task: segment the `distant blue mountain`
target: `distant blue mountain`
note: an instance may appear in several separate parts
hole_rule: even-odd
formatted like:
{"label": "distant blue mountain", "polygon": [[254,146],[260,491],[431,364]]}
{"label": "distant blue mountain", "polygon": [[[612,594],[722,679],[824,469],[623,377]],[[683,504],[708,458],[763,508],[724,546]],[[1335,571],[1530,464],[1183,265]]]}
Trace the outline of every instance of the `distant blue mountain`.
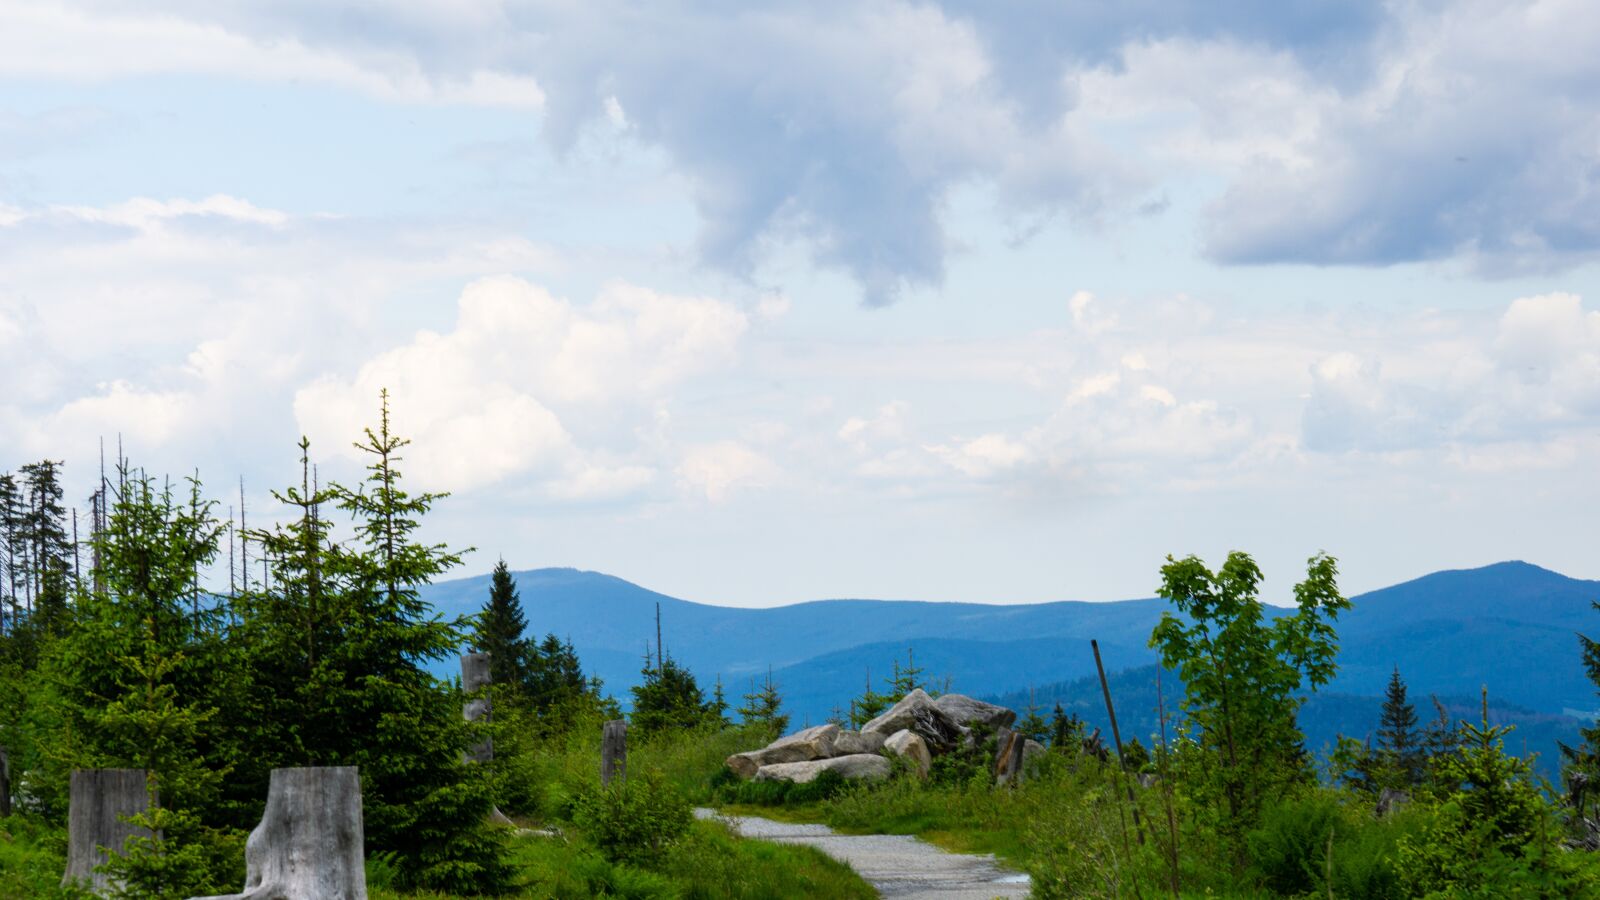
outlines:
{"label": "distant blue mountain", "polygon": [[[611,576],[570,569],[539,569],[515,574],[532,632],[571,639],[588,671],[605,679],[607,689],[625,701],[628,688],[637,683],[647,643],[653,643],[657,602],[667,651],[709,685],[721,676],[731,699],[771,668],[796,722],[821,720],[860,693],[869,674],[880,687],[895,660],[904,664],[908,647],[929,680],[967,694],[996,695],[1081,678],[1094,672],[1088,639],[1099,639],[1109,671],[1153,664],[1147,637],[1167,604],[1155,599],[1095,603],[1067,602],[1007,606],[907,601],[823,600],[769,609],[738,609],[694,603],[660,594]],[[1519,561],[1475,569],[1441,572],[1353,598],[1353,608],[1339,623],[1341,673],[1329,692],[1366,698],[1380,694],[1396,664],[1416,695],[1471,697],[1486,683],[1494,700],[1544,714],[1596,707],[1594,688],[1584,676],[1575,631],[1600,632],[1599,582],[1577,580]],[[442,613],[475,613],[487,597],[488,575],[434,584],[426,596]]]}

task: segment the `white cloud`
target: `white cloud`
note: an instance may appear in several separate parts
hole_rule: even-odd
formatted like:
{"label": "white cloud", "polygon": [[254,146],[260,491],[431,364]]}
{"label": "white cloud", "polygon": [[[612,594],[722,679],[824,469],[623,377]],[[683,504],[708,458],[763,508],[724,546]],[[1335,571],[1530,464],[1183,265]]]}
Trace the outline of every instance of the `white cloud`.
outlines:
{"label": "white cloud", "polygon": [[680,485],[688,492],[714,503],[725,502],[738,490],[767,487],[775,483],[779,475],[779,469],[770,459],[735,441],[721,441],[712,444],[693,447],[687,451],[677,469]]}
{"label": "white cloud", "polygon": [[275,81],[304,80],[357,90],[387,101],[418,103],[448,103],[528,109],[541,109],[545,96],[535,80],[524,75],[474,67],[450,73],[431,73],[404,47],[381,48],[369,43],[363,50],[314,48],[292,35],[269,36],[245,32],[151,8],[106,9],[105,5],[10,0],[0,3],[0,19],[7,23],[0,31],[0,76],[92,80],[169,73],[203,73]]}
{"label": "white cloud", "polygon": [[988,434],[954,445],[937,445],[927,448],[940,460],[968,477],[983,478],[1011,469],[1022,463],[1031,456],[1031,450],[1003,434]]}
{"label": "white cloud", "polygon": [[[322,441],[347,432],[353,423],[368,420],[381,388],[390,390],[397,423],[414,438],[414,469],[432,486],[463,491],[496,483],[528,472],[553,483],[552,492],[563,497],[614,495],[641,487],[652,479],[652,466],[633,463],[607,464],[568,429],[571,421],[587,432],[601,409],[633,409],[689,377],[728,364],[746,327],[745,315],[729,304],[707,298],[676,297],[625,284],[609,285],[589,306],[577,306],[517,277],[480,278],[461,293],[454,329],[446,333],[420,332],[408,343],[382,352],[361,365],[353,376],[328,376],[295,393],[295,415],[304,431]],[[720,493],[750,473],[736,473],[706,489]]]}

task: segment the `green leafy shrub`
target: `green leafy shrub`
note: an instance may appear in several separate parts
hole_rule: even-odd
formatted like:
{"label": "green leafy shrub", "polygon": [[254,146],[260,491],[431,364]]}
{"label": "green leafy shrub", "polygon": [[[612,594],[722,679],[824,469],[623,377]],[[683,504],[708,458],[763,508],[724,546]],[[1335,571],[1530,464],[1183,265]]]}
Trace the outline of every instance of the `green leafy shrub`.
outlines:
{"label": "green leafy shrub", "polygon": [[576,797],[571,820],[608,859],[648,864],[660,860],[667,848],[684,835],[693,821],[690,806],[672,785],[667,783],[659,771],[650,770],[630,781],[615,781],[608,787],[593,787]]}
{"label": "green leafy shrub", "polygon": [[1275,894],[1293,896],[1307,894],[1326,896],[1331,888],[1335,896],[1371,900],[1406,897],[1397,863],[1399,842],[1418,831],[1429,812],[1411,808],[1379,820],[1365,804],[1347,805],[1334,791],[1318,790],[1283,801],[1264,810],[1260,825],[1247,835],[1252,875]]}

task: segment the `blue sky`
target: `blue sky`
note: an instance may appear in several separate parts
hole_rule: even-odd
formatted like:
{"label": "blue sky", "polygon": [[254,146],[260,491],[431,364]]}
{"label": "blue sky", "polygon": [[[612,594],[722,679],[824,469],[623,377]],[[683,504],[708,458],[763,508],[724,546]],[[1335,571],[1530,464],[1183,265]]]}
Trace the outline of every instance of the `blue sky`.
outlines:
{"label": "blue sky", "polygon": [[437,539],[478,548],[468,567],[565,565],[599,569],[690,599],[755,606],[838,595],[1008,602],[1148,596],[1165,553],[1256,553],[1279,600],[1315,551],[1338,555],[1352,592],[1441,569],[1519,557],[1578,576],[1600,577],[1594,558],[1600,431],[1600,15],[1586,2],[1202,3],[655,3],[587,2],[0,2],[0,385],[0,446],[10,467],[45,455],[66,459],[75,497],[87,496],[100,438],[121,439],[137,463],[226,485],[243,475],[251,509],[268,514],[267,489],[294,477],[294,441],[306,433],[327,477],[353,472],[348,446],[389,387],[416,484],[453,493],[429,528]]}

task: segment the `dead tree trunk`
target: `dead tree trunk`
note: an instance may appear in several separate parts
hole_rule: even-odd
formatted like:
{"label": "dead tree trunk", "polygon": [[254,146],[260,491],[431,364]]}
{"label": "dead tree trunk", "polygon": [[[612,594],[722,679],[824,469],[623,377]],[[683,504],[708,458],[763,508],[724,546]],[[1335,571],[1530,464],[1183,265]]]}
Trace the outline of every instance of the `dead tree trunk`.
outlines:
{"label": "dead tree trunk", "polygon": [[[462,713],[468,722],[492,721],[492,702],[487,690],[492,681],[489,653],[471,653],[460,657],[462,673],[462,689],[469,696]],[[493,756],[492,737],[469,749],[466,755],[467,760],[482,763],[489,762]]]}
{"label": "dead tree trunk", "polygon": [[626,782],[626,739],[627,725],[625,720],[618,719],[605,722],[603,728],[602,745],[601,778],[603,786],[608,786],[614,777]]}
{"label": "dead tree trunk", "polygon": [[271,774],[266,807],[259,825],[251,832],[246,845],[247,876],[243,893],[195,900],[365,900],[364,839],[360,779],[357,767],[275,768]]}
{"label": "dead tree trunk", "polygon": [[[473,653],[460,656],[462,672],[462,688],[469,698],[463,707],[463,716],[468,722],[483,721],[492,721],[492,699],[487,689],[492,682],[491,657],[490,653]],[[464,760],[479,763],[490,763],[493,758],[493,741],[491,737],[468,749],[464,755]],[[514,824],[497,806],[490,811],[489,820],[492,824],[510,826]]]}
{"label": "dead tree trunk", "polygon": [[100,896],[115,886],[107,874],[95,870],[109,858],[108,851],[122,852],[127,838],[137,835],[151,837],[150,831],[127,823],[121,819],[146,812],[150,807],[146,771],[134,769],[76,769],[71,773],[70,786],[68,861],[62,881],[63,888],[76,882]]}

